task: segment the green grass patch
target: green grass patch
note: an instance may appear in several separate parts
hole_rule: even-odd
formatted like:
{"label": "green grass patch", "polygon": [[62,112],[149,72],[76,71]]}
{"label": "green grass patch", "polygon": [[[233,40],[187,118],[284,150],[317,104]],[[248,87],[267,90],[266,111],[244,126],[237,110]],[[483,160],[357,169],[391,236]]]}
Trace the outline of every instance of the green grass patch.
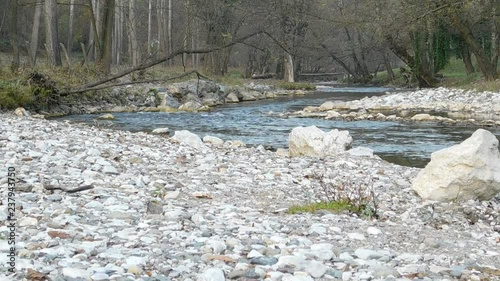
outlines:
{"label": "green grass patch", "polygon": [[336,213],[341,213],[347,211],[353,213],[359,213],[361,209],[346,201],[330,202],[323,201],[321,202],[311,203],[303,205],[294,205],[288,209],[287,213],[291,214],[310,213],[314,213],[321,210],[327,210]]}
{"label": "green grass patch", "polygon": [[279,88],[287,90],[315,90],[316,88],[316,86],[310,83],[300,82],[302,83],[294,82],[296,83],[286,82],[282,82],[275,85]]}
{"label": "green grass patch", "polygon": [[12,81],[0,80],[0,108],[5,110],[9,110],[14,109],[18,107],[27,107],[33,104],[35,100],[34,94],[32,89],[28,86],[23,85],[18,82]]}

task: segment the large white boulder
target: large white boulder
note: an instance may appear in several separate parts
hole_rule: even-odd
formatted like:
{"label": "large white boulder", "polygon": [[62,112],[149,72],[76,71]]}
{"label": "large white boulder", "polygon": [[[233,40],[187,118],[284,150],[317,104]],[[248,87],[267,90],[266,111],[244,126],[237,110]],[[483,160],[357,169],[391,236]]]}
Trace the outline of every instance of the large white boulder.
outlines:
{"label": "large white boulder", "polygon": [[171,139],[174,141],[181,143],[194,148],[201,151],[205,150],[209,149],[208,148],[203,142],[199,136],[186,130],[183,130],[179,131],[175,131],[174,135]]}
{"label": "large white boulder", "polygon": [[417,176],[413,182],[413,188],[423,199],[427,199],[441,201],[463,201],[472,199],[484,200],[488,200],[492,198],[500,192],[500,153],[498,148],[499,140],[491,133],[483,129],[478,129],[472,136],[460,144],[432,153],[430,162]]}
{"label": "large white boulder", "polygon": [[348,131],[340,131],[336,129],[329,132],[325,132],[315,126],[308,127],[297,127],[293,129],[289,135],[289,151],[291,157],[302,156],[322,157],[335,155],[342,152],[351,147],[353,140]]}

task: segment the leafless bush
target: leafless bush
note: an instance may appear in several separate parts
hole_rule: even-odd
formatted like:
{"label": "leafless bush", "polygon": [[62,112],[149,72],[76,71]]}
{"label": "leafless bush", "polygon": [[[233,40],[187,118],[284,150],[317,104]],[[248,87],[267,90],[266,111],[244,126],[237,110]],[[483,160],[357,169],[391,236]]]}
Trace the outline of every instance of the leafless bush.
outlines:
{"label": "leafless bush", "polygon": [[378,217],[378,209],[377,198],[374,189],[374,179],[371,175],[361,172],[357,174],[341,175],[337,172],[330,172],[329,174],[325,173],[318,173],[312,176],[312,177],[316,182],[314,186],[315,195],[317,199],[323,202],[335,202],[344,204],[350,207],[350,210],[362,216],[373,217]]}

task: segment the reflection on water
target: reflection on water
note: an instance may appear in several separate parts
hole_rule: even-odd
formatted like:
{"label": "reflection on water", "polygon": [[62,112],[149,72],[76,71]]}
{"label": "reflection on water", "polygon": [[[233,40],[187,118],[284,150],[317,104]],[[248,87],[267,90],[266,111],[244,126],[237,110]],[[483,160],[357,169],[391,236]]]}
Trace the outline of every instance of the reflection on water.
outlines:
{"label": "reflection on water", "polygon": [[[301,97],[285,97],[272,100],[265,100],[220,106],[208,113],[190,113],[186,112],[172,113],[118,113],[114,114],[117,119],[113,128],[132,131],[149,131],[161,127],[169,127],[171,131],[180,130],[188,130],[201,136],[210,135],[219,137],[225,140],[240,140],[250,145],[260,145],[277,147],[287,147],[288,135],[292,128],[299,126],[309,126],[314,125],[324,130],[340,129],[350,131],[354,141],[353,146],[365,146],[371,148],[380,156],[389,161],[403,165],[421,167],[425,166],[432,152],[459,143],[470,136],[479,127],[469,126],[446,126],[433,123],[416,123],[365,121],[341,121],[307,118],[280,118],[270,114],[302,109],[306,106],[317,106],[328,100],[348,100],[359,99],[367,96],[382,95],[388,89],[382,88],[354,88],[342,89],[322,86],[318,93]],[[75,115],[60,118],[64,120],[92,123],[96,115]],[[500,137],[500,130],[496,129],[493,133]]]}

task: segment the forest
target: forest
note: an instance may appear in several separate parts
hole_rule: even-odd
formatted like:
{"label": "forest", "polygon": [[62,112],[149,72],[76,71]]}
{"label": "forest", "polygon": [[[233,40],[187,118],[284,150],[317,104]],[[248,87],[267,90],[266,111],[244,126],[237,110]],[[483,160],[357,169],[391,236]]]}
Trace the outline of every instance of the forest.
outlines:
{"label": "forest", "polygon": [[[272,77],[289,82],[297,81],[303,73],[328,73],[347,77],[351,82],[368,84],[382,71],[387,73],[386,83],[395,80],[395,72],[415,81],[415,87],[436,87],[441,77],[439,73],[451,59],[461,61],[468,75],[478,72],[485,81],[498,79],[498,63],[500,52],[500,3],[496,0],[310,0],[178,0],[9,0],[0,2],[0,65],[3,88],[8,87],[9,78],[49,68],[64,71],[73,68],[84,68],[88,81],[78,81],[88,89],[128,74],[140,73],[157,64],[166,69],[195,69],[209,76],[225,76],[234,68],[240,69],[243,77]],[[82,89],[73,84],[64,86]]]}

